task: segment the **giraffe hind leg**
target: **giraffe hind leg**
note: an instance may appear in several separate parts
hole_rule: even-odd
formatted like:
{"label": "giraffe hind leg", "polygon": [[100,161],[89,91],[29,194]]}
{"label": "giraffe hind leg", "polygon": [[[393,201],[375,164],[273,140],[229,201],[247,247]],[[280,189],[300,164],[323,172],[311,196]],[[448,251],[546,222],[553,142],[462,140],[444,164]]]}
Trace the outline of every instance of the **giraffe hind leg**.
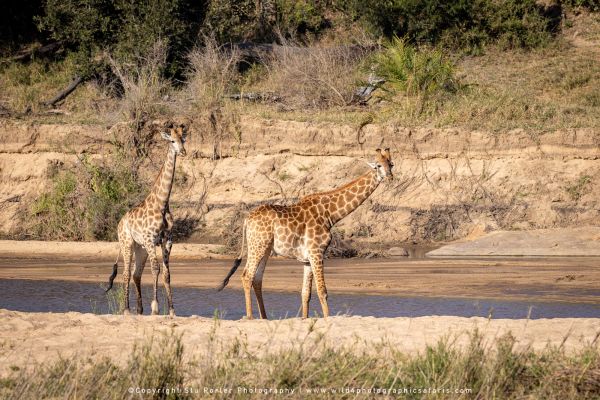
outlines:
{"label": "giraffe hind leg", "polygon": [[264,254],[261,259],[257,268],[252,284],[254,290],[258,305],[261,319],[267,319],[262,293],[262,281],[265,268],[269,257],[271,252],[271,246],[269,246]]}
{"label": "giraffe hind leg", "polygon": [[[249,247],[246,263],[242,276],[242,284],[244,291],[246,307],[246,316],[249,320],[253,318],[252,311],[252,303],[251,292],[254,286],[255,275],[262,259],[269,247],[269,242],[259,243],[255,246]],[[262,301],[262,291],[260,290],[260,295]],[[257,293],[255,289],[255,294]]]}
{"label": "giraffe hind leg", "polygon": [[143,312],[143,307],[141,285],[141,279],[142,275],[148,255],[147,251],[143,247],[138,244],[134,244],[135,258],[135,268],[133,274],[133,280],[135,285],[137,297],[137,313],[141,315]]}
{"label": "giraffe hind leg", "polygon": [[323,264],[323,257],[322,253],[318,254],[311,255],[310,260],[311,267],[316,281],[317,292],[321,305],[324,319],[329,316],[329,310],[327,300],[328,296],[324,277]]}

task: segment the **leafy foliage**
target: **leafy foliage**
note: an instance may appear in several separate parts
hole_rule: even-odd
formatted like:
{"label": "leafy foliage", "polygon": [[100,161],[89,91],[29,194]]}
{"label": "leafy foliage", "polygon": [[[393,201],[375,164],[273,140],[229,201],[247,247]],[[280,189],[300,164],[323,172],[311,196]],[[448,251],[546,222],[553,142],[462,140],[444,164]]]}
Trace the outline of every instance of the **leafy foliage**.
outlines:
{"label": "leafy foliage", "polygon": [[80,162],[81,169],[76,171],[61,171],[53,178],[52,185],[49,191],[41,195],[31,208],[32,224],[28,230],[30,235],[36,238],[58,240],[114,240],[116,236],[116,227],[119,220],[126,211],[140,200],[141,192],[141,186],[136,177],[122,160],[117,157],[111,165],[102,165],[84,157]]}
{"label": "leafy foliage", "polygon": [[342,8],[356,19],[364,21],[374,34],[379,35],[405,37],[413,42],[434,44],[441,43],[458,48],[462,47],[476,49],[490,43],[499,42],[508,47],[534,47],[544,43],[549,39],[553,28],[549,17],[545,15],[542,7],[537,5],[535,0],[510,0],[504,1],[482,0],[455,0],[451,1],[435,0],[394,0],[382,2],[375,0],[340,0]]}
{"label": "leafy foliage", "polygon": [[98,65],[93,60],[106,49],[118,59],[126,61],[147,53],[158,40],[168,41],[169,53],[169,67],[166,71],[172,75],[180,72],[184,58],[184,49],[190,47],[197,33],[204,9],[191,0],[149,0],[134,2],[123,0],[47,0],[44,9],[44,15],[38,18],[40,28],[48,32],[52,38],[66,43],[81,56],[81,73],[85,76],[94,72]]}
{"label": "leafy foliage", "polygon": [[453,65],[440,50],[427,48],[417,49],[410,45],[404,40],[395,37],[385,47],[384,51],[376,54],[376,71],[378,75],[384,78],[394,86],[408,95],[427,96],[441,90],[454,90],[454,69]]}

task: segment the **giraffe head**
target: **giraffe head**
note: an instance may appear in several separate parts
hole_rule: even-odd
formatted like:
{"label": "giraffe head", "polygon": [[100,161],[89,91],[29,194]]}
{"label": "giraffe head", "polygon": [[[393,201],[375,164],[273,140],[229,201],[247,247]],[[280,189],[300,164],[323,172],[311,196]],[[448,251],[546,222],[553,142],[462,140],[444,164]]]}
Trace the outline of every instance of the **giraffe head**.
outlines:
{"label": "giraffe head", "polygon": [[182,157],[186,156],[186,151],[184,147],[187,135],[187,127],[183,124],[176,125],[171,123],[166,126],[166,130],[161,131],[161,136],[166,140],[170,142],[170,148],[178,155]]}
{"label": "giraffe head", "polygon": [[376,170],[378,180],[383,181],[384,179],[393,180],[393,176],[392,169],[394,165],[391,159],[390,148],[386,148],[383,150],[379,148],[375,150],[376,154],[376,161],[372,163],[367,163],[370,167]]}

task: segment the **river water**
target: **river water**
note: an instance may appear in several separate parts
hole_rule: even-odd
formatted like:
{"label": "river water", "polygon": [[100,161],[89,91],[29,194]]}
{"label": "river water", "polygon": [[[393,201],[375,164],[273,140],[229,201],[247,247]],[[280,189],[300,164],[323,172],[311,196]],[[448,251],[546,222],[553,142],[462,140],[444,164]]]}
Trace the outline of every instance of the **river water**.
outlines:
{"label": "river water", "polygon": [[[473,316],[512,319],[567,318],[600,317],[600,304],[575,303],[563,302],[515,301],[469,298],[408,297],[355,294],[330,293],[328,302],[332,316],[337,314],[382,317],[413,317],[437,315],[469,317]],[[120,285],[116,285],[112,292],[107,295],[100,284],[54,280],[0,279],[0,308],[29,312],[75,312],[104,314],[116,312],[118,307],[115,295],[119,293]],[[198,315],[206,317],[217,316],[224,319],[240,319],[245,313],[243,291],[227,289],[219,293],[215,290],[185,287],[173,287],[175,309],[178,316]],[[266,311],[270,319],[297,317],[301,308],[300,293],[264,292]],[[151,286],[145,285],[143,291],[145,314],[149,314],[150,308]],[[311,314],[320,313],[320,305],[315,292],[311,301]],[[136,300],[133,288],[130,292],[132,312],[135,312]],[[161,287],[159,302],[164,313],[164,295]],[[258,309],[254,303],[255,317]]]}

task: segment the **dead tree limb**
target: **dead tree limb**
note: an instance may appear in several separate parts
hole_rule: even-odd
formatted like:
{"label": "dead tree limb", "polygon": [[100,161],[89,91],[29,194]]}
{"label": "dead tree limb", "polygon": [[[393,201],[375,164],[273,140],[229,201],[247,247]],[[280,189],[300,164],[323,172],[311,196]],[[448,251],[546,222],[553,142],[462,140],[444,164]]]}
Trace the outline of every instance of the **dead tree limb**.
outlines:
{"label": "dead tree limb", "polygon": [[37,56],[42,56],[47,54],[52,53],[59,49],[62,43],[61,41],[47,44],[40,47],[35,47],[24,50],[20,52],[16,55],[7,59],[4,63],[11,62],[25,62]]}
{"label": "dead tree limb", "polygon": [[44,106],[55,106],[55,104],[66,98],[69,95],[83,82],[83,78],[77,75],[70,84],[63,90],[50,100],[43,102]]}

